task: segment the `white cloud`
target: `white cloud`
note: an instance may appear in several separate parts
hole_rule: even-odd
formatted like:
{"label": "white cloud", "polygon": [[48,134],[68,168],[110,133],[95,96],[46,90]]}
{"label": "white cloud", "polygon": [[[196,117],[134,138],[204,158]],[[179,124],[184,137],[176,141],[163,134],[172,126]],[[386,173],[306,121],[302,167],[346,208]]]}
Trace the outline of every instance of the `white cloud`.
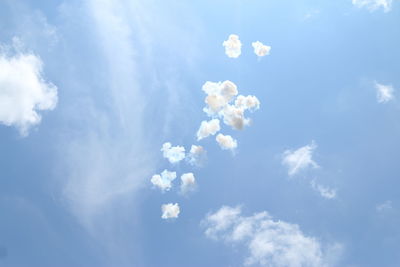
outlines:
{"label": "white cloud", "polygon": [[232,34],[230,36],[229,34],[228,40],[227,40],[223,42],[223,46],[225,47],[225,52],[228,57],[233,58],[237,58],[240,56],[241,52],[241,47],[242,45],[238,35]]}
{"label": "white cloud", "polygon": [[254,48],[254,52],[258,57],[262,57],[270,54],[271,46],[264,45],[264,44],[258,41],[252,43],[252,47]]}
{"label": "white cloud", "polygon": [[317,147],[314,141],[312,141],[310,145],[307,145],[298,149],[294,151],[290,150],[286,150],[283,154],[282,164],[286,166],[288,169],[288,173],[290,176],[295,174],[302,170],[306,169],[310,167],[314,168],[318,168],[319,167],[317,163],[312,159],[312,154],[314,149]]}
{"label": "white cloud", "polygon": [[184,173],[181,177],[181,183],[180,190],[182,194],[185,194],[189,192],[194,190],[196,186],[196,182],[195,177],[193,173]]}
{"label": "white cloud", "polygon": [[385,212],[393,209],[392,202],[393,201],[388,200],[376,206],[376,210],[379,212]]}
{"label": "white cloud", "polygon": [[163,153],[163,157],[168,159],[170,163],[174,164],[184,159],[185,157],[185,148],[181,146],[177,146],[173,147],[170,142],[165,142],[167,143],[164,143],[161,149],[161,150]]}
{"label": "white cloud", "polygon": [[321,196],[328,199],[332,199],[336,198],[336,190],[316,183],[315,180],[312,180],[310,183],[313,189],[318,192]]}
{"label": "white cloud", "polygon": [[[332,260],[330,256],[336,251],[324,250],[322,245],[316,238],[307,236],[301,231],[298,225],[278,220],[276,221],[265,211],[246,217],[241,214],[241,207],[234,207],[224,206],[214,213],[208,214],[202,222],[206,236],[215,240],[221,240],[229,244],[235,244],[244,245],[248,251],[248,255],[245,261],[245,265],[249,265],[283,267],[289,267],[312,266],[318,267],[330,265],[328,261]],[[337,245],[331,249],[339,250],[341,246]]]}
{"label": "white cloud", "polygon": [[161,218],[164,219],[169,219],[178,218],[178,216],[180,212],[180,208],[178,204],[178,203],[173,204],[171,203],[167,203],[169,204],[164,204],[161,206],[162,214]]}
{"label": "white cloud", "polygon": [[390,85],[385,85],[375,82],[375,86],[377,94],[377,99],[378,103],[385,103],[393,99],[394,97],[394,90],[392,86]]}
{"label": "white cloud", "polygon": [[6,47],[0,45],[0,123],[9,126],[14,126],[18,128],[21,135],[25,136],[28,134],[29,128],[40,123],[41,117],[39,111],[50,110],[55,109],[57,102],[57,87],[44,79],[42,70],[43,66],[42,60],[37,56],[31,53],[25,53],[18,51],[18,39],[14,39],[14,47],[15,53],[8,55]]}
{"label": "white cloud", "polygon": [[[250,124],[250,119],[246,118],[244,114],[245,110],[254,111],[260,108],[260,103],[257,97],[249,95],[249,96],[238,95],[237,87],[232,81],[216,82],[212,82],[208,81],[203,85],[202,90],[208,95],[205,99],[206,106],[203,110],[208,116],[222,118],[224,123],[234,129],[239,130],[243,129],[245,126]],[[234,105],[229,104],[234,100]]]}
{"label": "white cloud", "polygon": [[202,146],[192,145],[190,151],[186,157],[189,164],[196,166],[201,166],[204,162],[206,159],[206,151]]}
{"label": "white cloud", "polygon": [[172,181],[176,179],[176,172],[172,172],[167,170],[165,170],[160,174],[162,175],[157,174],[152,176],[151,181],[151,183],[159,188],[163,191],[168,191],[171,189],[172,185]]}
{"label": "white cloud", "polygon": [[223,82],[212,82],[208,81],[202,86],[202,90],[208,95],[205,99],[207,106],[204,110],[208,115],[217,115],[228,103],[232,101],[234,97],[238,94],[237,86],[231,81],[228,80]]}
{"label": "white cloud", "polygon": [[231,150],[235,149],[237,146],[237,141],[234,139],[229,135],[218,134],[216,137],[216,140],[218,144],[219,144],[222,149],[226,150],[230,149]]}
{"label": "white cloud", "polygon": [[392,6],[392,0],[352,0],[353,5],[357,7],[358,8],[366,8],[371,12],[381,8],[385,11],[383,12],[388,12],[391,10]]}
{"label": "white cloud", "polygon": [[197,132],[197,139],[198,141],[211,135],[215,135],[220,129],[220,121],[217,119],[213,119],[209,121],[202,121],[199,129]]}

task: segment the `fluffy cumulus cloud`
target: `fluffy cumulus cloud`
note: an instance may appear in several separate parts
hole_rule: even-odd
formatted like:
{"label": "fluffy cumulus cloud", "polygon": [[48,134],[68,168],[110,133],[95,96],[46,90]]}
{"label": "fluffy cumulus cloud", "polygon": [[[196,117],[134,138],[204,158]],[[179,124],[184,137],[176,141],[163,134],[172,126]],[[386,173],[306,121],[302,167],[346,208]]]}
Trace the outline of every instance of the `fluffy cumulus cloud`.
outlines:
{"label": "fluffy cumulus cloud", "polygon": [[181,177],[181,183],[180,190],[182,194],[186,194],[189,192],[194,190],[196,186],[196,182],[195,177],[193,173],[184,173]]}
{"label": "fluffy cumulus cloud", "polygon": [[197,166],[202,166],[202,165],[206,159],[206,151],[202,146],[192,145],[190,151],[187,156],[187,161],[190,165]]}
{"label": "fluffy cumulus cloud", "polygon": [[305,146],[293,151],[291,150],[286,150],[283,154],[282,164],[288,168],[288,174],[291,176],[297,174],[299,171],[304,170],[311,167],[312,168],[317,168],[319,167],[317,163],[312,159],[312,154],[315,148],[317,147],[314,141],[312,141],[311,144]]}
{"label": "fluffy cumulus cloud", "polygon": [[254,52],[258,57],[262,57],[270,54],[271,46],[264,45],[264,44],[258,41],[252,43],[252,46],[254,50]]}
{"label": "fluffy cumulus cloud", "polygon": [[389,85],[385,85],[375,82],[375,84],[377,99],[378,103],[385,103],[393,99],[394,97],[394,91],[393,86]]}
{"label": "fluffy cumulus cloud", "polygon": [[242,45],[238,35],[232,34],[230,36],[229,34],[228,40],[227,40],[223,42],[223,47],[224,45],[226,55],[231,58],[238,58],[241,54],[241,47]]}
{"label": "fluffy cumulus cloud", "polygon": [[180,212],[180,208],[178,204],[179,203],[171,204],[173,203],[169,203],[167,204],[163,204],[161,207],[162,214],[161,218],[164,219],[169,219],[178,218],[178,216]]}
{"label": "fluffy cumulus cloud", "polygon": [[229,135],[218,134],[216,137],[216,140],[220,147],[225,150],[234,150],[237,146],[237,141],[234,139]]}
{"label": "fluffy cumulus cloud", "polygon": [[237,87],[232,81],[216,82],[212,82],[208,81],[203,85],[202,89],[207,95],[205,99],[206,106],[203,110],[208,116],[221,118],[225,124],[236,130],[241,130],[245,126],[250,124],[250,119],[245,117],[245,111],[248,110],[252,112],[260,108],[260,103],[257,97],[250,95],[248,96],[238,95]]}
{"label": "fluffy cumulus cloud", "polygon": [[[233,244],[244,245],[248,251],[248,255],[245,261],[245,265],[284,267],[289,267],[312,266],[318,267],[331,265],[327,261],[332,259],[329,249],[324,249],[321,243],[315,238],[307,236],[301,231],[298,225],[278,220],[274,220],[266,211],[258,213],[251,216],[242,216],[240,207],[234,207],[224,206],[214,213],[208,214],[202,222],[203,227],[205,227],[205,235],[210,238],[216,240],[221,240],[229,244]],[[341,246],[337,245],[331,247],[337,250]]]}
{"label": "fluffy cumulus cloud", "polygon": [[220,121],[217,119],[213,119],[209,121],[202,121],[199,129],[197,132],[197,139],[198,141],[211,135],[215,135],[220,129]]}
{"label": "fluffy cumulus cloud", "polygon": [[[7,48],[3,46],[0,50],[0,123],[9,126],[14,126],[19,129],[21,135],[25,136],[28,134],[29,128],[40,123],[41,117],[39,111],[50,110],[55,109],[57,102],[57,87],[51,83],[46,81],[43,76],[43,64],[39,56],[29,53],[24,53],[17,51],[14,53],[10,53]],[[14,47],[16,51],[19,48]]]}
{"label": "fluffy cumulus cloud", "polygon": [[385,11],[383,12],[388,12],[391,10],[392,6],[392,0],[352,0],[353,5],[359,8],[366,8],[371,12],[381,8]]}
{"label": "fluffy cumulus cloud", "polygon": [[314,180],[313,179],[310,183],[312,188],[317,192],[323,197],[328,199],[332,199],[336,198],[336,190],[319,184]]}
{"label": "fluffy cumulus cloud", "polygon": [[165,142],[167,143],[164,143],[161,149],[161,150],[163,153],[163,157],[168,159],[170,163],[176,163],[184,159],[185,157],[185,148],[181,146],[177,146],[173,147],[170,142]]}
{"label": "fluffy cumulus cloud", "polygon": [[162,175],[157,174],[152,176],[151,181],[151,183],[155,186],[159,188],[163,191],[168,191],[171,189],[172,185],[172,181],[176,179],[176,172],[172,172],[167,170],[165,170],[160,174]]}

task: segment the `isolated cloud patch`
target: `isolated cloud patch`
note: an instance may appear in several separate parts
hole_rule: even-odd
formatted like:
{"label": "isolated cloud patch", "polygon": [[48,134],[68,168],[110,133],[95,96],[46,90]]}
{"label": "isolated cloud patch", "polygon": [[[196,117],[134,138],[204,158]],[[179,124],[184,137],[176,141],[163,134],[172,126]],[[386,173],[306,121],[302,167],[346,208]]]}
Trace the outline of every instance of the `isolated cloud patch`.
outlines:
{"label": "isolated cloud patch", "polygon": [[181,146],[177,146],[173,147],[170,142],[165,142],[167,143],[164,143],[161,149],[161,150],[163,153],[163,157],[168,159],[170,163],[174,164],[184,159],[185,157],[185,148]]}
{"label": "isolated cloud patch", "polygon": [[389,85],[385,85],[375,82],[376,94],[378,103],[385,103],[393,99],[394,97],[394,91],[393,86]]}
{"label": "isolated cloud patch", "polygon": [[[274,220],[266,211],[255,214],[251,216],[245,216],[241,215],[241,207],[235,207],[223,206],[217,212],[208,214],[202,222],[202,226],[205,227],[205,235],[211,239],[224,241],[229,244],[235,244],[242,245],[248,250],[248,255],[245,261],[245,265],[288,267],[313,266],[317,267],[328,266],[328,251],[324,251],[321,244],[316,238],[307,236],[301,231],[298,225],[278,220]],[[341,246],[336,245],[336,250]]]}
{"label": "isolated cloud patch", "polygon": [[185,194],[189,192],[194,190],[196,186],[196,182],[195,177],[193,173],[184,173],[181,177],[181,183],[180,190],[182,194]]}
{"label": "isolated cloud patch", "polygon": [[230,36],[229,34],[228,40],[224,41],[222,45],[223,45],[225,49],[225,53],[228,57],[233,58],[238,58],[241,54],[241,47],[242,45],[238,35],[232,34]]}
{"label": "isolated cloud patch", "polygon": [[323,197],[328,199],[332,199],[336,198],[336,190],[319,184],[314,181],[316,180],[312,180],[310,183],[312,188],[317,192]]}
{"label": "isolated cloud patch", "polygon": [[202,146],[192,145],[190,151],[187,156],[187,162],[192,165],[197,166],[201,166],[204,162],[206,159],[206,151]]}
{"label": "isolated cloud patch", "polygon": [[218,134],[216,137],[216,140],[220,147],[225,150],[234,150],[237,146],[237,141],[234,139],[229,135]]}
{"label": "isolated cloud patch", "polygon": [[286,150],[283,154],[282,164],[288,168],[288,174],[291,176],[296,174],[301,171],[311,167],[312,168],[317,168],[319,167],[317,163],[312,159],[312,154],[315,148],[317,147],[314,141],[312,141],[310,145],[307,145],[298,149],[293,151],[291,150]]}
{"label": "isolated cloud patch", "polygon": [[352,0],[352,4],[358,8],[365,8],[372,12],[378,9],[382,8],[384,12],[388,12],[391,10],[392,6],[392,0]]}
{"label": "isolated cloud patch", "polygon": [[254,50],[254,52],[258,57],[262,57],[270,54],[271,46],[264,45],[264,44],[258,41],[252,43],[252,46]]}
{"label": "isolated cloud patch", "polygon": [[234,97],[238,94],[237,86],[231,81],[228,80],[223,82],[212,82],[208,81],[202,86],[202,90],[208,95],[205,99],[205,103],[208,105],[203,110],[209,115],[217,115],[228,103],[232,101]]}
{"label": "isolated cloud patch", "polygon": [[171,204],[173,203],[169,203],[167,204],[163,204],[161,207],[162,214],[161,218],[164,219],[169,219],[178,218],[178,216],[180,212],[180,208],[178,204],[179,203]]}
{"label": "isolated cloud patch", "polygon": [[39,111],[52,110],[57,106],[57,87],[51,83],[46,81],[43,76],[43,62],[39,57],[31,53],[23,53],[19,51],[17,47],[14,47],[15,53],[9,53],[6,48],[0,46],[0,123],[18,128],[21,135],[25,136],[28,134],[29,128],[41,122],[41,116]]}
{"label": "isolated cloud patch", "polygon": [[167,170],[165,170],[160,174],[162,175],[157,174],[152,176],[151,181],[152,184],[159,188],[163,191],[168,191],[171,189],[172,185],[172,181],[176,179],[176,172],[172,172]]}
{"label": "isolated cloud patch", "polygon": [[197,132],[197,139],[198,141],[211,135],[215,135],[220,129],[220,121],[217,119],[213,119],[209,121],[202,121],[199,129]]}

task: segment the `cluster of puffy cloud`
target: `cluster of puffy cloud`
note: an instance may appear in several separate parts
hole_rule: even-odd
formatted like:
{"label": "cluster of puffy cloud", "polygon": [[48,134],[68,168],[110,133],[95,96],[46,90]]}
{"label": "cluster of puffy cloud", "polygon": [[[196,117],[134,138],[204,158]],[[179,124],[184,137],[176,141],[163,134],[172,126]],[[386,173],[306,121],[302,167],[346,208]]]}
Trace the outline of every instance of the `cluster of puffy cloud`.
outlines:
{"label": "cluster of puffy cloud", "polygon": [[172,204],[174,203],[169,203],[167,204],[163,204],[161,207],[162,215],[162,219],[172,219],[177,218],[180,212],[180,208],[178,203]]}
{"label": "cluster of puffy cloud", "polygon": [[366,8],[371,12],[381,8],[385,11],[383,12],[388,12],[391,10],[392,6],[392,0],[352,0],[352,4],[357,7],[360,8]]}
{"label": "cluster of puffy cloud", "polygon": [[4,46],[0,46],[0,123],[9,126],[15,126],[19,131],[21,135],[25,136],[28,134],[29,128],[41,122],[41,116],[39,111],[50,110],[54,109],[57,104],[57,87],[51,83],[46,81],[43,76],[43,63],[39,57],[31,53],[26,53],[20,52],[16,44],[18,40],[15,40],[13,49],[17,52],[9,52],[10,49]]}
{"label": "cluster of puffy cloud", "polygon": [[[300,229],[298,225],[278,220],[274,220],[267,212],[256,213],[251,216],[245,216],[241,215],[241,207],[235,207],[223,206],[217,212],[209,214],[203,219],[202,224],[205,229],[205,235],[210,238],[216,240],[221,240],[229,244],[235,244],[244,245],[248,251],[248,255],[245,261],[245,265],[293,267],[304,266],[313,266],[318,267],[325,266],[329,266],[328,259],[332,258],[329,254],[330,250],[324,250],[321,244],[317,239],[305,235]],[[340,244],[330,247],[336,250],[340,249]]]}
{"label": "cluster of puffy cloud", "polygon": [[378,103],[385,103],[393,99],[394,97],[394,89],[392,85],[386,85],[375,82],[375,87],[377,94],[377,99]]}
{"label": "cluster of puffy cloud", "polygon": [[[225,49],[225,53],[228,57],[233,58],[238,58],[241,54],[241,50],[242,44],[240,40],[238,35],[234,34],[231,34],[222,44]],[[252,42],[252,46],[254,50],[254,53],[259,57],[263,57],[270,54],[271,46],[269,46],[265,45],[259,41],[255,41],[257,42]]]}
{"label": "cluster of puffy cloud", "polygon": [[[293,176],[305,170],[319,168],[319,165],[314,161],[312,156],[314,151],[317,147],[316,143],[313,140],[310,144],[299,148],[295,150],[288,150],[284,151],[282,159],[282,165],[286,166],[288,170],[288,175]],[[336,197],[336,190],[322,185],[318,184],[315,179],[310,182],[312,189],[319,193],[323,197],[328,199],[332,199]]]}
{"label": "cluster of puffy cloud", "polygon": [[[245,96],[239,94],[236,84],[228,80],[221,82],[214,82],[208,81],[203,84],[202,89],[206,94],[205,100],[206,106],[203,110],[208,116],[212,118],[210,121],[202,121],[199,129],[197,132],[197,140],[200,140],[216,133],[221,130],[220,119],[234,130],[241,130],[246,126],[250,124],[251,120],[245,117],[245,111],[249,111],[252,112],[260,108],[260,103],[256,96],[251,95]],[[237,146],[237,141],[230,136],[219,134],[216,138],[219,145],[224,149],[234,150]]]}
{"label": "cluster of puffy cloud", "polygon": [[[206,156],[206,151],[202,146],[196,145],[192,145],[189,152],[185,154],[186,149],[182,146],[172,146],[171,142],[167,142],[162,145],[161,151],[163,152],[163,157],[167,159],[171,164],[176,164],[185,159],[187,163],[193,166],[201,166],[205,160]],[[164,170],[161,174],[157,174],[153,175],[150,181],[154,186],[158,188],[163,192],[170,191],[173,186],[173,182],[177,176],[176,172],[167,170]],[[180,193],[184,195],[188,194],[190,192],[195,190],[196,186],[196,180],[194,175],[191,171],[187,173],[183,173],[180,178],[181,182],[180,187]],[[162,218],[164,219],[177,218],[180,212],[178,203],[174,204],[171,203],[167,204],[162,204]]]}

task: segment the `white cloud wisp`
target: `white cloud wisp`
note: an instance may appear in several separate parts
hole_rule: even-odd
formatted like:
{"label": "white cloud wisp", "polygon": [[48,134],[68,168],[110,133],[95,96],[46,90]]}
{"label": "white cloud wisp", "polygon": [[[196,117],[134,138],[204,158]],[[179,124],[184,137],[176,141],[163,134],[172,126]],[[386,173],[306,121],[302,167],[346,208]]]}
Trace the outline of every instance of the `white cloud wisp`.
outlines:
{"label": "white cloud wisp", "polygon": [[388,12],[391,11],[392,5],[392,0],[352,0],[352,4],[358,8],[365,8],[372,12],[379,9],[380,8],[382,8],[384,12]]}
{"label": "white cloud wisp", "polygon": [[319,167],[317,163],[312,159],[312,154],[314,150],[317,147],[314,141],[309,145],[307,145],[298,149],[294,151],[290,150],[286,150],[283,154],[282,164],[288,168],[288,174],[291,176],[296,174],[301,171],[311,167],[312,168],[317,168]]}
{"label": "white cloud wisp", "polygon": [[392,85],[385,85],[375,82],[375,86],[377,99],[378,103],[385,103],[393,99],[394,97],[394,90]]}
{"label": "white cloud wisp", "polygon": [[196,181],[195,177],[193,173],[184,173],[181,177],[181,181],[180,192],[185,195],[186,194],[190,192],[195,190],[196,186]]}

